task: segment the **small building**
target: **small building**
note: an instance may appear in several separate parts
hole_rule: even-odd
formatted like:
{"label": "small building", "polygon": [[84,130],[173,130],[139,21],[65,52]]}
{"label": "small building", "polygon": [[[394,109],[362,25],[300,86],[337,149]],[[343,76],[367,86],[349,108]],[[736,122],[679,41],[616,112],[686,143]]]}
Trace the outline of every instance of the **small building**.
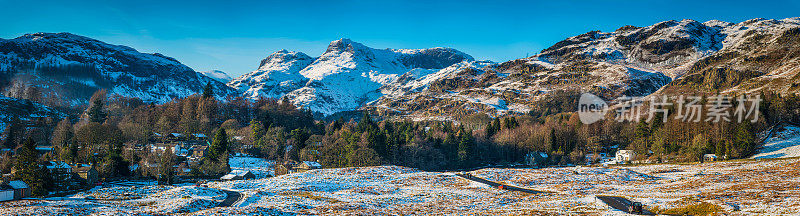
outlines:
{"label": "small building", "polygon": [[291,164],[286,163],[284,164],[279,164],[274,168],[274,172],[276,176],[282,175],[289,174],[292,169],[293,168]]}
{"label": "small building", "polygon": [[616,154],[615,159],[617,163],[628,163],[635,159],[636,155],[636,153],[632,150],[618,150]]}
{"label": "small building", "polygon": [[11,186],[6,184],[2,184],[1,186],[0,184],[0,201],[7,201],[14,200],[15,196],[14,195],[14,190]]}
{"label": "small building", "polygon": [[207,152],[208,146],[195,146],[192,148],[192,152],[191,156],[195,158],[203,158],[204,156]]}
{"label": "small building", "polygon": [[194,138],[196,140],[204,140],[208,138],[205,134],[199,133],[194,133],[193,135],[192,133],[192,138]]}
{"label": "small building", "polygon": [[304,170],[319,169],[323,166],[317,162],[311,161],[302,161],[296,168],[296,170],[300,171],[301,170],[306,171]]}
{"label": "small building", "polygon": [[51,176],[57,182],[64,182],[70,179],[72,175],[72,167],[68,164],[62,161],[48,161],[44,164]]}
{"label": "small building", "polygon": [[31,196],[31,190],[28,185],[28,184],[21,180],[16,180],[8,182],[8,185],[13,189],[14,193],[14,199],[16,200]]}
{"label": "small building", "polygon": [[718,157],[714,154],[704,154],[703,156],[703,160],[706,162],[710,162],[717,161],[718,159]]}
{"label": "small building", "polygon": [[172,141],[180,141],[185,140],[185,136],[183,134],[179,133],[169,133],[171,134],[167,134],[166,139]]}
{"label": "small building", "polygon": [[252,179],[256,177],[252,172],[245,170],[234,170],[229,173],[225,175],[219,179],[227,181],[232,180],[239,180]]}
{"label": "small building", "polygon": [[538,152],[531,152],[525,155],[524,164],[528,166],[535,167],[539,167],[546,166],[550,163],[548,163],[549,159],[549,155],[544,152],[540,152],[536,151]]}
{"label": "small building", "polygon": [[35,148],[40,154],[44,154],[48,153],[53,152],[54,148],[51,146],[38,146]]}
{"label": "small building", "polygon": [[97,183],[99,174],[95,168],[96,167],[92,166],[79,165],[74,168],[73,169],[76,174],[89,185],[94,185]]}

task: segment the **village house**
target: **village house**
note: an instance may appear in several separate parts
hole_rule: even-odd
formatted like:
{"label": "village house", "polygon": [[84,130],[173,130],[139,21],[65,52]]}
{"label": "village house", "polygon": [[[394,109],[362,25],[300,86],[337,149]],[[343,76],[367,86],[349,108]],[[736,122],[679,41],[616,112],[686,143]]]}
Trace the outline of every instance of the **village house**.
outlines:
{"label": "village house", "polygon": [[274,172],[276,176],[289,174],[290,173],[293,171],[293,163],[288,162],[286,163],[275,165]]}
{"label": "village house", "polygon": [[198,158],[202,158],[207,152],[208,146],[195,146],[192,150],[192,157]]}
{"label": "village house", "polygon": [[317,162],[311,161],[302,161],[302,162],[298,164],[295,168],[295,171],[298,172],[305,171],[313,169],[319,169],[323,166]]}
{"label": "village house", "polygon": [[241,170],[234,170],[229,173],[221,177],[220,179],[225,181],[234,180],[238,180],[253,179],[256,177],[251,171]]}
{"label": "village house", "polygon": [[84,181],[89,185],[95,185],[97,182],[99,178],[99,174],[98,172],[93,165],[92,165],[79,164],[72,168],[77,175],[77,176]]}
{"label": "village house", "polygon": [[616,162],[621,164],[625,163],[629,163],[636,158],[636,153],[632,150],[620,150],[616,152],[615,160]]}
{"label": "village house", "polygon": [[303,172],[314,169],[319,169],[323,167],[320,163],[312,161],[303,161],[299,163],[295,161],[289,161],[282,164],[277,165],[274,170],[276,176],[279,175],[283,175],[291,173],[299,172]]}
{"label": "village house", "polygon": [[289,174],[289,172],[291,168],[291,166],[287,164],[279,164],[274,168],[274,172],[276,176]]}
{"label": "village house", "polygon": [[70,180],[72,175],[72,167],[68,164],[62,161],[47,161],[44,165],[49,172],[51,177],[57,182],[64,182]]}
{"label": "village house", "polygon": [[[0,201],[14,200],[18,200],[27,197],[31,196],[31,190],[27,183],[21,180],[14,180],[12,181],[6,181],[0,182]],[[11,193],[8,192],[11,191]]]}
{"label": "village house", "polygon": [[205,134],[199,133],[195,133],[191,135],[194,140],[204,140],[208,138]]}
{"label": "village house", "polygon": [[186,138],[185,137],[183,134],[179,133],[169,133],[171,134],[167,134],[166,139],[169,141],[182,141]]}
{"label": "village house", "polygon": [[38,146],[35,148],[39,153],[40,154],[45,154],[53,152],[54,148],[51,146]]}
{"label": "village house", "polygon": [[14,198],[18,200],[23,198],[28,197],[31,195],[31,190],[28,185],[28,184],[21,180],[13,180],[15,181],[10,181],[8,184],[11,186],[14,191]]}

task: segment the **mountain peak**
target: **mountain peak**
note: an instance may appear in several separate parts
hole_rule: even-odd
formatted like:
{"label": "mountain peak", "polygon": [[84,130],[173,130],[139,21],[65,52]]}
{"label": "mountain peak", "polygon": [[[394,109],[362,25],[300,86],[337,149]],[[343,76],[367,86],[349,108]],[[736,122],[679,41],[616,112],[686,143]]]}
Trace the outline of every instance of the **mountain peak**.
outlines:
{"label": "mountain peak", "polygon": [[289,51],[285,49],[282,49],[273,53],[261,61],[260,65],[258,70],[268,70],[267,68],[272,66],[276,64],[281,64],[286,62],[290,62],[294,60],[308,60],[313,58],[305,54],[305,53],[293,51]]}
{"label": "mountain peak", "polygon": [[330,43],[325,53],[330,52],[352,52],[356,50],[361,50],[368,47],[360,43],[356,42],[355,42],[350,39],[346,38],[341,38]]}

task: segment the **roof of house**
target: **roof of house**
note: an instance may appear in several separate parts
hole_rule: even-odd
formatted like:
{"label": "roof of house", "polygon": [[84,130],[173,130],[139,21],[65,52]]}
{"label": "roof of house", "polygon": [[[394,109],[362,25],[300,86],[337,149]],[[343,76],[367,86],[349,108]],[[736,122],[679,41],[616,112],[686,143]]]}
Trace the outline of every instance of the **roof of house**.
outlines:
{"label": "roof of house", "polygon": [[8,184],[14,189],[25,189],[29,188],[28,183],[27,185],[24,181],[18,180],[13,180],[15,181],[10,181]]}
{"label": "roof of house", "polygon": [[302,164],[303,162],[306,166],[313,167],[321,167],[321,164],[317,163],[319,162],[307,161],[303,161]]}
{"label": "roof of house", "polygon": [[54,148],[50,146],[40,146],[42,147],[37,146],[35,149],[39,151],[53,151]]}
{"label": "roof of house", "polygon": [[46,167],[48,169],[54,169],[58,168],[63,169],[71,169],[71,166],[68,164],[62,161],[48,161]]}
{"label": "roof of house", "polygon": [[199,133],[191,134],[195,137],[200,138],[206,138],[207,136],[203,134]]}
{"label": "roof of house", "polygon": [[227,174],[220,178],[223,179],[228,180],[232,179],[237,176],[242,177],[246,176],[248,173],[252,175],[253,174],[249,171],[245,170],[232,170],[231,172]]}
{"label": "roof of house", "polygon": [[[76,172],[80,173],[81,172],[87,172],[93,169],[93,167],[89,166],[81,166],[73,168],[73,171]],[[96,169],[95,170],[96,172]]]}
{"label": "roof of house", "polygon": [[170,135],[177,137],[179,137],[184,136],[180,133],[170,133]]}
{"label": "roof of house", "polygon": [[636,153],[632,150],[621,150],[617,151],[617,154],[629,154]]}

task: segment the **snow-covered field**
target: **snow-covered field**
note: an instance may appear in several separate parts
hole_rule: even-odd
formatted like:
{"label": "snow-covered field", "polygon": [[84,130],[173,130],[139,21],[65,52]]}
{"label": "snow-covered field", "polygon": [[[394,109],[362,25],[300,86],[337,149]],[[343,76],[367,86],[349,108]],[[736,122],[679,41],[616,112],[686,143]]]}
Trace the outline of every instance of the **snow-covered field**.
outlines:
{"label": "snow-covered field", "polygon": [[[648,207],[673,208],[703,201],[721,206],[727,213],[756,215],[773,214],[800,214],[800,159],[756,160],[683,165],[666,164],[625,167],[573,167],[534,169],[508,169],[490,168],[473,171],[473,175],[504,183],[549,192],[538,194],[527,194],[502,190],[463,179],[450,172],[427,172],[399,166],[385,166],[354,168],[323,169],[268,178],[208,183],[209,188],[190,186],[160,186],[147,184],[95,189],[68,197],[0,203],[0,213],[7,215],[25,214],[42,215],[151,215],[155,214],[222,215],[278,215],[282,214],[367,215],[445,214],[449,215],[488,214],[492,215],[527,214],[569,214],[616,215],[625,213],[610,209],[596,199],[596,195],[613,195],[624,196],[643,203]],[[243,195],[232,207],[215,207],[227,197],[222,190],[237,191]],[[243,164],[258,164],[259,159],[240,158],[233,160]],[[237,169],[245,169],[246,165],[236,165]]]}

